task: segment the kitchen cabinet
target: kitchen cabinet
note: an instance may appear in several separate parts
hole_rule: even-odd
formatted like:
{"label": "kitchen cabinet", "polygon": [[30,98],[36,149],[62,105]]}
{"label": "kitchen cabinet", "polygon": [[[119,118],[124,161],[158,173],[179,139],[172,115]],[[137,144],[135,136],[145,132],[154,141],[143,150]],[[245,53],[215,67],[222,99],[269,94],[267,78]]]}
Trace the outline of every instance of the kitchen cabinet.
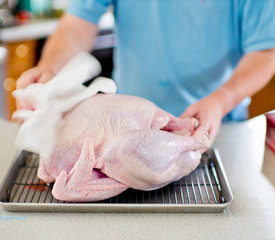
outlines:
{"label": "kitchen cabinet", "polygon": [[38,40],[26,40],[24,41],[5,43],[4,45],[7,50],[7,56],[5,64],[5,76],[3,82],[4,95],[5,109],[5,115],[7,119],[11,119],[11,114],[15,111],[16,107],[15,100],[12,95],[12,91],[16,89],[16,80],[20,77],[21,73],[36,65],[37,52]]}
{"label": "kitchen cabinet", "polygon": [[251,118],[259,115],[264,113],[275,109],[275,75],[272,80],[260,91],[253,96],[252,95],[252,100],[250,105],[249,108],[249,118]]}

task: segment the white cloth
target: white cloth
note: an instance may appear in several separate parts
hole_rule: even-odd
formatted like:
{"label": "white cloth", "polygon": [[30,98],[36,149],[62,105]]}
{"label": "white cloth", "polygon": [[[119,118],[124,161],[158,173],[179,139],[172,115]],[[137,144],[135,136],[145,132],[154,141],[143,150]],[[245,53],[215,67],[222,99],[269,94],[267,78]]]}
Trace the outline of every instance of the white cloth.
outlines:
{"label": "white cloth", "polygon": [[100,91],[106,93],[116,93],[116,85],[111,79],[100,77],[96,78],[87,88],[82,83],[98,75],[101,71],[101,67],[99,62],[94,57],[87,53],[80,53],[69,62],[52,80],[45,84],[37,83],[29,85],[27,88],[17,90],[13,92],[14,97],[19,99],[22,98],[33,104],[35,110],[17,110],[13,115],[13,119],[20,119],[24,121],[19,130],[15,144],[17,148],[37,153],[45,157],[49,157],[51,154],[55,143],[56,135],[60,126],[63,114],[71,109],[80,102],[94,95]]}

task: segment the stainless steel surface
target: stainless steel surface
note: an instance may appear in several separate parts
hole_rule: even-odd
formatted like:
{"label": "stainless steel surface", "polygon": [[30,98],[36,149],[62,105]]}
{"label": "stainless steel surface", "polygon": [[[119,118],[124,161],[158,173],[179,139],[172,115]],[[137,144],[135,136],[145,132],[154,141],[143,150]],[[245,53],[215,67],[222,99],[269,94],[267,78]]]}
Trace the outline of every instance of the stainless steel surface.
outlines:
{"label": "stainless steel surface", "polygon": [[217,150],[210,149],[203,155],[200,166],[187,176],[161,189],[146,192],[130,189],[115,197],[98,202],[88,203],[72,203],[61,201],[54,199],[51,193],[52,185],[47,185],[37,178],[37,170],[39,159],[37,155],[27,152],[21,152],[15,160],[0,188],[0,204],[6,211],[38,211],[61,212],[219,212],[232,203],[233,197]]}

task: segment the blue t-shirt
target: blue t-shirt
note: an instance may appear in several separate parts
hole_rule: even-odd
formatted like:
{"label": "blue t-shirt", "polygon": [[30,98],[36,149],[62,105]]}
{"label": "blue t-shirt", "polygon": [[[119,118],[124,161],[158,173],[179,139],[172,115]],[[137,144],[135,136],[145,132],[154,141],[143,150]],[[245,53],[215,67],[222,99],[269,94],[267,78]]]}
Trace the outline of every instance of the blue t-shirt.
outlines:
{"label": "blue t-shirt", "polygon": [[[113,5],[116,23],[117,43],[114,54],[114,67],[113,77],[117,84],[119,93],[140,96],[152,101],[161,108],[177,116],[184,112],[187,106],[210,94],[217,89],[230,78],[232,72],[243,55],[253,51],[275,48],[275,0],[71,0],[67,12],[94,23],[97,23],[101,15],[105,12],[109,5]],[[250,100],[245,98],[225,119],[230,120],[242,120],[246,118],[247,114],[246,110]]]}

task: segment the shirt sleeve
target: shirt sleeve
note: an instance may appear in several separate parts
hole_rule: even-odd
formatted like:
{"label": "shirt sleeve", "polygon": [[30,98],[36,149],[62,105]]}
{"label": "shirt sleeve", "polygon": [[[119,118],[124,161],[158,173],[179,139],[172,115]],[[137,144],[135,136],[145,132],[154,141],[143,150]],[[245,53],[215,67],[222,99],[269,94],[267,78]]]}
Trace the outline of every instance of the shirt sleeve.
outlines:
{"label": "shirt sleeve", "polygon": [[241,32],[241,46],[244,53],[268,49],[275,48],[275,0],[242,0],[240,10]]}
{"label": "shirt sleeve", "polygon": [[110,4],[112,0],[69,0],[69,3],[66,12],[76,16],[93,23],[97,24],[101,15],[105,13]]}

